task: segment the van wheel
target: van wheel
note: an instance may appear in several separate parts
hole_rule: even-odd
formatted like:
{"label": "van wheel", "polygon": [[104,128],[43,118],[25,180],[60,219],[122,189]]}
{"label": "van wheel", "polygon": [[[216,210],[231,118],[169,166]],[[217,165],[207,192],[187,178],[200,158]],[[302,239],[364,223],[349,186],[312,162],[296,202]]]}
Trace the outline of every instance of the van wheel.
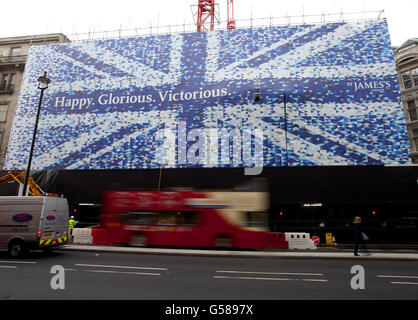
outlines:
{"label": "van wheel", "polygon": [[11,256],[15,258],[17,258],[21,257],[25,255],[27,251],[23,241],[14,241],[10,243],[8,247],[8,251]]}
{"label": "van wheel", "polygon": [[215,240],[215,247],[218,248],[232,248],[232,239],[227,235],[219,235]]}

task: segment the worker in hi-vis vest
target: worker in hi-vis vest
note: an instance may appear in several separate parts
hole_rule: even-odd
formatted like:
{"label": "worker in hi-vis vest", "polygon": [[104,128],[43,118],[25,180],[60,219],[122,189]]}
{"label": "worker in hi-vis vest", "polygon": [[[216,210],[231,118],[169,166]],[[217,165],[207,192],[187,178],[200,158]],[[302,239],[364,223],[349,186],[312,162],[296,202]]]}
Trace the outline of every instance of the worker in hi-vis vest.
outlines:
{"label": "worker in hi-vis vest", "polygon": [[69,239],[72,243],[72,236],[74,227],[77,223],[77,222],[74,218],[74,216],[71,216],[68,222],[69,228]]}

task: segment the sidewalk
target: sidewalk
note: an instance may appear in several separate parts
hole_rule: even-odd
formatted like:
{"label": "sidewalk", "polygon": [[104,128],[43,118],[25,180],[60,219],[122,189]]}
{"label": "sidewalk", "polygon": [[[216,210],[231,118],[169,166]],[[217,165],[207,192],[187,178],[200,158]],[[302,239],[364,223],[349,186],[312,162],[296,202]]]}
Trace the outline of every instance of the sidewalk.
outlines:
{"label": "sidewalk", "polygon": [[189,249],[157,248],[131,247],[95,245],[68,244],[55,249],[66,251],[85,251],[96,252],[119,253],[144,254],[177,255],[208,256],[237,257],[272,258],[292,258],[333,259],[378,260],[393,260],[418,261],[418,251],[410,250],[382,250],[372,249],[368,250],[368,255],[359,250],[360,257],[354,257],[352,249],[328,248],[319,248],[315,250],[271,250],[265,251],[235,250]]}

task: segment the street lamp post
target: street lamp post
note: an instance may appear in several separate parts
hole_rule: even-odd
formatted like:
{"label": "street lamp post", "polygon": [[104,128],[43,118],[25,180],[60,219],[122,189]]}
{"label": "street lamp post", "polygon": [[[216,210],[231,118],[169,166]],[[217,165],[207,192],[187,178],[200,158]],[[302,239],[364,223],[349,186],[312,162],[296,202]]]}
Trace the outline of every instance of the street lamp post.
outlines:
{"label": "street lamp post", "polygon": [[32,141],[29,158],[26,173],[23,189],[23,195],[26,195],[27,186],[30,173],[30,169],[32,160],[33,153],[36,137],[37,130],[39,119],[44,90],[48,88],[48,86],[51,81],[46,77],[47,73],[48,72],[44,72],[44,75],[40,77],[37,79],[38,83],[38,87],[41,91],[37,113],[36,117],[35,124]]}
{"label": "street lamp post", "polygon": [[284,125],[285,125],[284,131],[285,135],[285,139],[286,157],[286,168],[288,165],[288,146],[287,129],[287,108],[286,104],[287,102],[286,98],[286,93],[283,94],[284,112],[284,121],[285,121]]}

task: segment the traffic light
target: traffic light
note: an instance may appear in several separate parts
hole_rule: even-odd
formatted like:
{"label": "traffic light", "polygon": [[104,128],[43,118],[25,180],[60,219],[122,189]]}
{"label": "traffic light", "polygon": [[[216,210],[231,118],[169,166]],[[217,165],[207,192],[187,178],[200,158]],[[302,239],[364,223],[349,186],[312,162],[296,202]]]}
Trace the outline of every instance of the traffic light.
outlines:
{"label": "traffic light", "polygon": [[374,217],[376,214],[376,213],[373,209],[372,214]]}

